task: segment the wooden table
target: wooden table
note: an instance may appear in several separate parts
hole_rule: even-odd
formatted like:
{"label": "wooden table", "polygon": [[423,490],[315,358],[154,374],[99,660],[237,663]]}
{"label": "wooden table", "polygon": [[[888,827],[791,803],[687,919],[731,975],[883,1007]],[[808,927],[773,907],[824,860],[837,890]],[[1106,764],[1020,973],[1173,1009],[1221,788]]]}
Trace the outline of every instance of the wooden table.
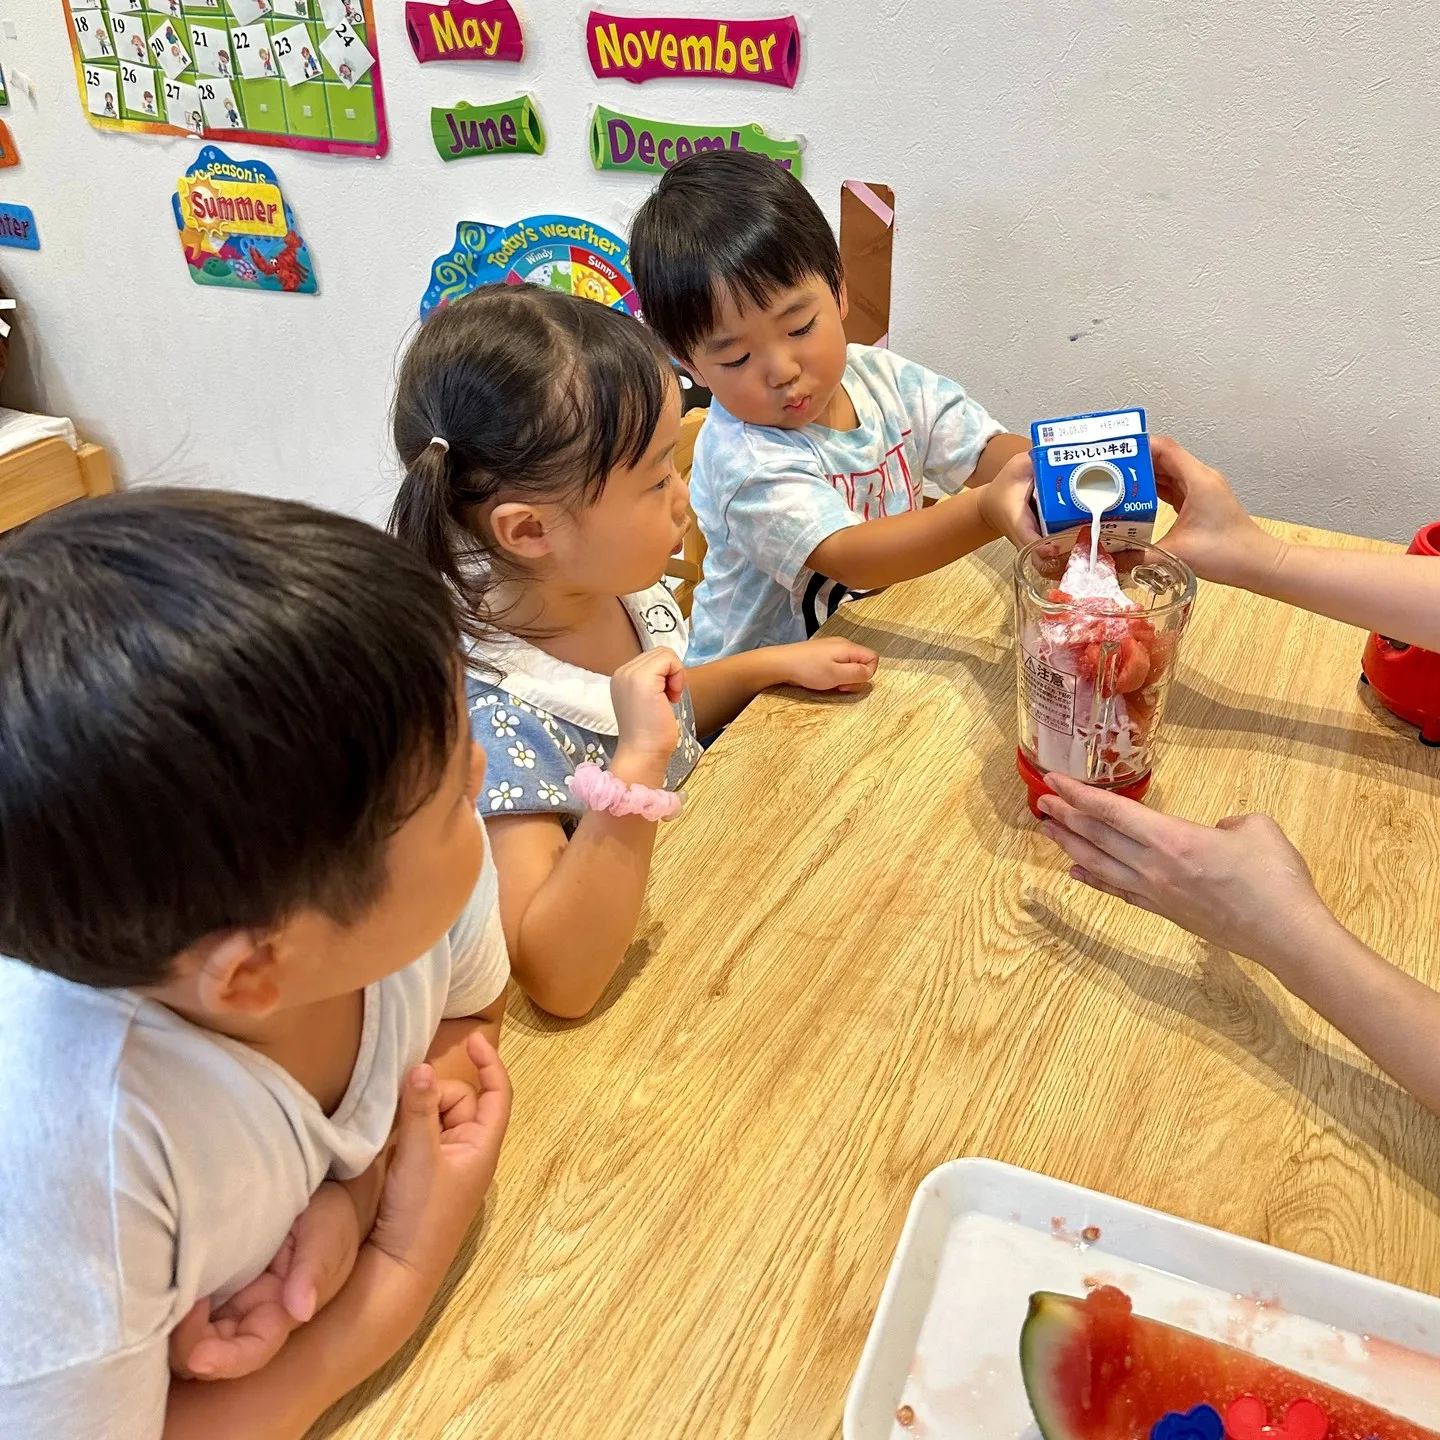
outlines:
{"label": "wooden table", "polygon": [[[503,1040],[518,1099],[495,1194],[427,1334],[319,1427],[352,1440],[636,1440],[838,1436],[843,1403],[913,1191],[928,1170],[958,1155],[988,1155],[1424,1290],[1440,1291],[1440,1125],[1262,972],[1144,913],[1078,889],[1030,820],[1014,765],[1016,728],[1007,549],[1000,547],[842,611],[832,628],[876,647],[884,659],[872,694],[850,700],[773,693],[753,705],[698,767],[686,816],[663,833],[635,946],[597,1014],[585,1024],[554,1023],[517,999]],[[1361,634],[1266,601],[1204,585],[1178,670],[1151,803],[1202,821],[1249,809],[1273,813],[1310,859],[1320,889],[1347,925],[1432,984],[1440,982],[1440,758],[1357,688]],[[1290,530],[1294,538],[1374,550],[1378,543]]]}

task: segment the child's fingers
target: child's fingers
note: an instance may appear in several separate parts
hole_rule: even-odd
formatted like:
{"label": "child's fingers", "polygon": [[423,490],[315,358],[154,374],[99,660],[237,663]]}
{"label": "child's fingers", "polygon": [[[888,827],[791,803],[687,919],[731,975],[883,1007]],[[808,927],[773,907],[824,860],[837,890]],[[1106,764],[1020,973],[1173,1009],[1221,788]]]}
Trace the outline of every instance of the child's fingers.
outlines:
{"label": "child's fingers", "polygon": [[475,1030],[467,1039],[467,1054],[478,1071],[478,1122],[488,1129],[498,1126],[502,1132],[508,1123],[512,1102],[512,1092],[510,1079],[494,1045],[481,1031]]}
{"label": "child's fingers", "polygon": [[393,1170],[407,1170],[413,1167],[434,1166],[438,1155],[439,1132],[438,1115],[438,1088],[433,1067],[422,1063],[412,1069],[406,1079],[401,1098],[396,1132]]}
{"label": "child's fingers", "polygon": [[320,1267],[315,1261],[303,1256],[296,1260],[285,1280],[283,1295],[284,1308],[294,1321],[301,1324],[306,1323],[313,1317],[318,1306],[320,1278]]}
{"label": "child's fingers", "polygon": [[190,1369],[197,1377],[207,1380],[236,1379],[257,1372],[277,1354],[293,1328],[293,1323],[283,1307],[277,1304],[266,1304],[251,1312],[233,1335],[227,1338],[212,1335],[200,1341],[191,1352]]}
{"label": "child's fingers", "polygon": [[617,670],[611,682],[621,680],[627,674],[646,677],[647,682],[653,681],[659,683],[660,688],[671,703],[678,703],[684,690],[685,676],[683,661],[677,653],[666,645],[645,652]]}
{"label": "child's fingers", "polygon": [[1023,497],[1012,521],[1014,532],[1012,540],[1018,549],[1042,539],[1042,533],[1030,504],[1030,499],[1034,488],[1032,483],[1026,487]]}
{"label": "child's fingers", "polygon": [[439,1108],[442,1130],[475,1120],[478,1102],[475,1087],[461,1080],[445,1080],[440,1083]]}
{"label": "child's fingers", "polygon": [[878,664],[879,656],[877,652],[860,644],[841,639],[813,642],[819,647],[819,653],[824,653],[828,659],[837,664],[868,664],[872,669]]}
{"label": "child's fingers", "polygon": [[875,665],[860,661],[838,663],[835,668],[834,681],[834,688],[853,691],[863,688],[870,680],[874,672]]}
{"label": "child's fingers", "polygon": [[203,1297],[195,1303],[170,1334],[168,1342],[170,1368],[177,1374],[188,1377],[198,1374],[191,1367],[191,1359],[197,1345],[211,1333],[211,1307],[209,1297]]}
{"label": "child's fingers", "polygon": [[291,1230],[292,1251],[287,1265],[270,1267],[284,1277],[281,1298],[285,1309],[296,1323],[305,1323],[338,1292],[353,1265],[360,1239],[354,1202],[344,1189],[333,1184],[322,1188],[298,1218]]}
{"label": "child's fingers", "polygon": [[1072,861],[1100,880],[1124,890],[1137,890],[1143,885],[1139,874],[1123,862],[1113,857],[1082,836],[1053,821],[1046,820],[1041,827],[1042,833],[1061,848]]}

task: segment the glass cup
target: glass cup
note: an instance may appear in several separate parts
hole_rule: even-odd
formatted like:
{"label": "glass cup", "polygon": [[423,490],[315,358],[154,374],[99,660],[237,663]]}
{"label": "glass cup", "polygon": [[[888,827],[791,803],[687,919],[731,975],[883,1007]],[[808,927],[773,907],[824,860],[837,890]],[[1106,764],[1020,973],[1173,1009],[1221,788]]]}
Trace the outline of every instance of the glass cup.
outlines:
{"label": "glass cup", "polygon": [[1114,564],[1114,582],[1092,575],[1088,583],[1072,575],[1070,594],[1062,586],[1075,545],[1089,546],[1089,526],[1034,541],[1015,560],[1017,691],[1019,719],[1019,767],[1035,815],[1047,772],[1057,772],[1140,799],[1148,788],[1156,740],[1181,640],[1196,594],[1196,576],[1184,562],[1152,545],[1129,539],[1102,539],[1100,549]]}

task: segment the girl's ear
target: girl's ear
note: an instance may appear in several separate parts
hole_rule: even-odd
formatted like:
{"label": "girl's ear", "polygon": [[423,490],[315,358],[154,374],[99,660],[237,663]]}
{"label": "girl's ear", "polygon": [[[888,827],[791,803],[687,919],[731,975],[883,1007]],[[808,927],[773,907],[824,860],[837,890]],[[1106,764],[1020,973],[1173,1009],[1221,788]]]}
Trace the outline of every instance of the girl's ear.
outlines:
{"label": "girl's ear", "polygon": [[549,556],[552,551],[553,507],[522,502],[505,502],[494,506],[489,517],[489,527],[495,543],[500,549],[524,560],[535,561]]}

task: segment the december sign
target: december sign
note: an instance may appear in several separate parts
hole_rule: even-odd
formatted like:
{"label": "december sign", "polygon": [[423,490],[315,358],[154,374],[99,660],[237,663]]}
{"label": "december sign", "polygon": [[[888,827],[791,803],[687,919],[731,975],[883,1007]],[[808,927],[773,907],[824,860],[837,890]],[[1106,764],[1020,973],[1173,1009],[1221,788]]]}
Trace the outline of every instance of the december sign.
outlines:
{"label": "december sign", "polygon": [[664,171],[693,154],[711,150],[743,150],[766,155],[799,178],[801,174],[801,141],[771,138],[758,123],[735,126],[686,125],[621,114],[602,106],[596,106],[591,123],[590,142],[592,163],[597,170]]}
{"label": "december sign", "polygon": [[617,16],[591,11],[587,20],[587,49],[592,69],[598,78],[622,78],[636,84],[655,78],[678,77],[726,78],[793,87],[798,75],[801,48],[798,24],[794,15],[764,20],[727,20]]}

